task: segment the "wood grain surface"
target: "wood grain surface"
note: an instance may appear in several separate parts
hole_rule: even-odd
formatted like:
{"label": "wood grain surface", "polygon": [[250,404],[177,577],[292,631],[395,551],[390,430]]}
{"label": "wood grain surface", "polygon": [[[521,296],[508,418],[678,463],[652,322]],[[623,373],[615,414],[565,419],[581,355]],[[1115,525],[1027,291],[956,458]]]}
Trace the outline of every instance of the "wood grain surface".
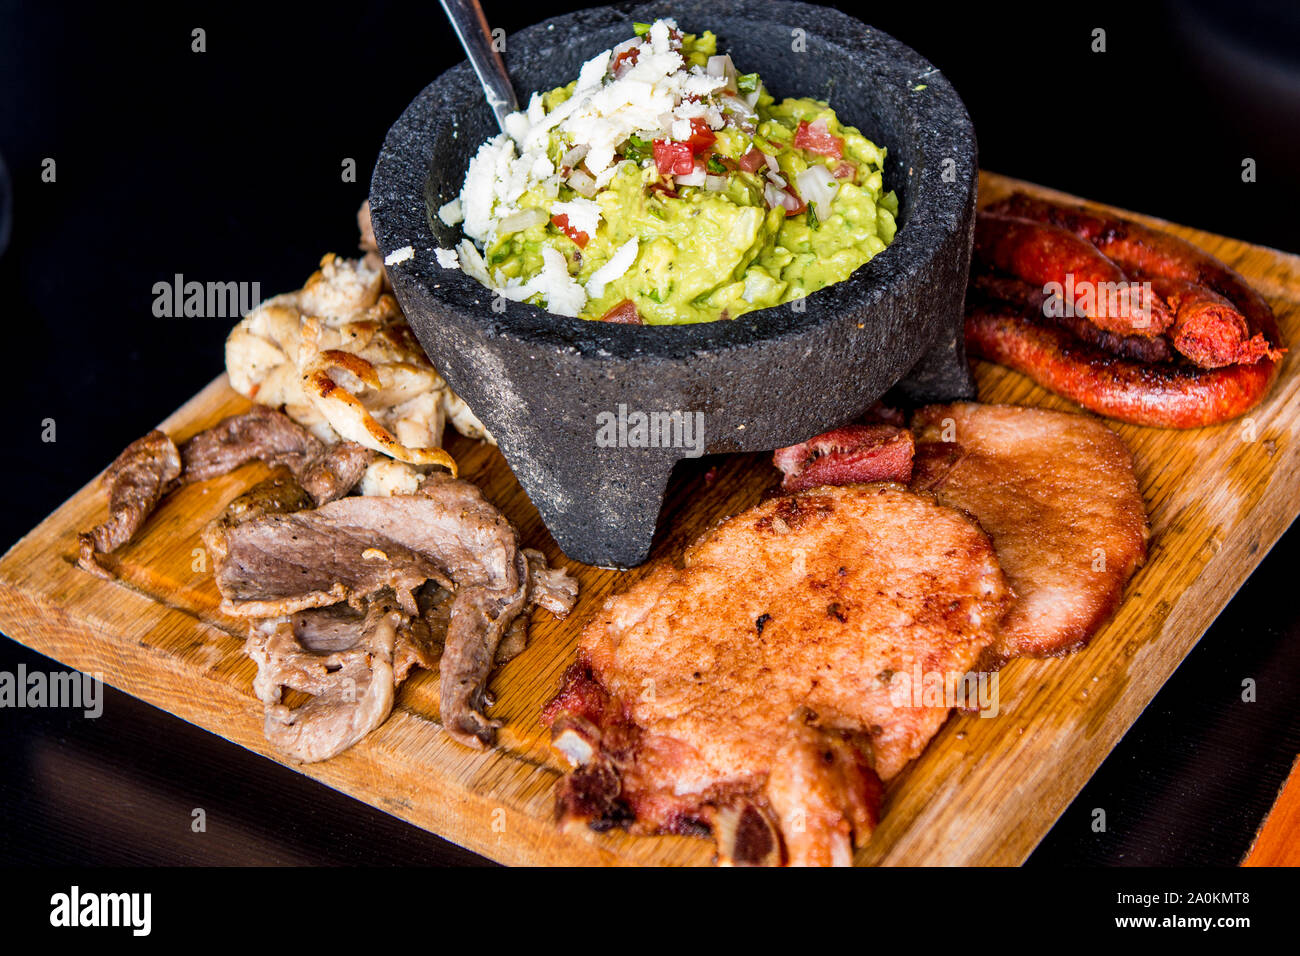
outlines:
{"label": "wood grain surface", "polygon": [[[1294,356],[1287,356],[1278,385],[1263,405],[1241,421],[1189,432],[1112,424],[1132,450],[1153,531],[1150,559],[1130,583],[1123,606],[1083,652],[1061,660],[1015,661],[1000,674],[1000,715],[989,720],[961,713],[951,719],[919,759],[890,784],[882,826],[856,856],[859,864],[1017,864],[1025,858],[1300,510],[1300,479],[1292,415],[1300,388]],[[390,720],[344,755],[299,769],[315,779],[493,859],[520,864],[708,864],[713,853],[710,841],[684,837],[631,837],[621,832],[561,834],[552,823],[552,788],[565,766],[547,745],[537,714],[571,660],[583,620],[610,594],[641,578],[646,568],[622,573],[579,565],[561,554],[496,449],[454,435],[448,446],[462,469],[517,524],[523,540],[578,576],[582,589],[577,609],[565,622],[535,611],[528,649],[494,675],[492,715],[504,722],[496,751],[475,753],[452,742],[438,726],[437,675],[420,671],[402,687]],[[268,474],[258,463],[223,478],[182,488],[163,502],[138,538],[115,556],[121,582],[105,582],[74,567],[75,535],[104,519],[107,502],[96,478],[13,547],[0,563],[0,630],[32,648],[255,751],[279,760],[261,736],[261,706],[250,690],[255,667],[242,653],[244,624],[217,612],[218,596],[198,532],[230,499]],[[673,555],[717,519],[753,505],[777,481],[766,455],[740,455],[704,459],[684,465],[671,483],[653,555]],[[1241,271],[1272,304],[1289,342],[1300,340],[1300,257],[1138,216],[1189,239]],[[160,425],[179,441],[248,405],[221,377]],[[1072,408],[1019,374],[979,362],[977,372],[981,401]],[[1073,198],[987,173],[981,175],[980,203],[993,201],[1016,187],[1058,200]]]}

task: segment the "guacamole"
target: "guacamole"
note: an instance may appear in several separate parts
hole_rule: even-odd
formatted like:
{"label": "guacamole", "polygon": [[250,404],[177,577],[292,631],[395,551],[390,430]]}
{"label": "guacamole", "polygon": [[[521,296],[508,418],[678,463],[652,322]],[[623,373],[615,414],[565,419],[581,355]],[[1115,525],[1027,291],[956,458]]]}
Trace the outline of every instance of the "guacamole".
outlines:
{"label": "guacamole", "polygon": [[528,108],[512,117],[505,133],[486,143],[475,157],[460,198],[441,212],[446,221],[462,221],[471,240],[460,245],[459,265],[505,297],[588,319],[655,324],[683,324],[735,318],[747,312],[785,303],[844,279],[893,241],[898,200],[881,182],[886,151],[840,121],[828,104],[803,97],[775,101],[756,74],[738,74],[728,58],[717,56],[714,34],[681,34],[670,19],[637,27],[637,37],[589,61],[573,84],[533,96]]}

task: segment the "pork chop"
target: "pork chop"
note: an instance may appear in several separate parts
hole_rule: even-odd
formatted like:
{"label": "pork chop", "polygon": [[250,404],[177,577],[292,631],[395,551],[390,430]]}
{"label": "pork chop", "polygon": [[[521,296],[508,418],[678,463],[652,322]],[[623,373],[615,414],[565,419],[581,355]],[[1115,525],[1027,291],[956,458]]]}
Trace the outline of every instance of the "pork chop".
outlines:
{"label": "pork chop", "polygon": [[1001,625],[991,656],[998,661],[1017,656],[1059,656],[1083,646],[1119,603],[1125,583],[1146,557],[1149,528],[1130,453],[1120,438],[1100,421],[1084,415],[1015,406],[964,403],[925,407],[914,414],[911,425],[917,444],[913,489],[933,491],[940,503],[971,513],[989,535],[1016,597]]}
{"label": "pork chop", "polygon": [[758,862],[783,856],[793,863],[845,862],[875,824],[881,780],[887,780],[920,753],[951,710],[935,701],[898,703],[895,675],[921,672],[961,676],[990,644],[1009,595],[988,537],[965,516],[891,482],[818,488],[792,496],[774,498],[723,522],[686,551],[681,569],[663,563],[627,592],[610,599],[583,631],[579,659],[543,715],[557,747],[578,766],[557,792],[561,819],[603,826],[628,822],[636,832],[715,832],[722,862]]}

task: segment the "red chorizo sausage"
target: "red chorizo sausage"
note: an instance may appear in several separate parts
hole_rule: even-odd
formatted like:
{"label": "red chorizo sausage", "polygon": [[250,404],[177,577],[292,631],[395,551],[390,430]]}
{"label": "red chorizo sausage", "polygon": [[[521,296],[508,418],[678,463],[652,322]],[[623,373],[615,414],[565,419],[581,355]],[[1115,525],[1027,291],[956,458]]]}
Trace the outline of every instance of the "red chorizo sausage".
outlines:
{"label": "red chorizo sausage", "polygon": [[[1271,308],[1240,274],[1213,256],[1185,240],[1129,220],[1093,212],[1081,207],[1056,204],[1017,193],[989,206],[989,211],[1033,220],[1061,227],[1094,244],[1098,250],[1127,270],[1147,276],[1188,281],[1204,287],[1228,300],[1246,320],[1246,332],[1252,337],[1262,335],[1268,347],[1259,357],[1260,361],[1278,363],[1285,346]],[[1259,351],[1258,346],[1248,345],[1249,338],[1240,343],[1247,353]]]}
{"label": "red chorizo sausage", "polygon": [[980,213],[976,224],[974,253],[977,260],[1039,287],[1056,284],[1070,301],[1077,316],[1085,317],[1100,329],[1114,334],[1152,337],[1161,334],[1172,324],[1173,316],[1162,303],[1141,299],[1141,288],[1132,283],[1121,268],[1104,255],[1090,242],[1055,224],[1005,215]]}
{"label": "red chorizo sausage", "polygon": [[1048,297],[1041,289],[1019,279],[975,271],[971,276],[970,289],[974,300],[985,300],[994,308],[1005,303],[1026,314],[1042,316],[1066,329],[1085,342],[1117,356],[1147,362],[1169,361],[1172,357],[1171,345],[1166,336],[1119,335],[1101,329],[1084,317],[1055,313],[1061,310],[1050,310],[1045,307]]}
{"label": "red chorizo sausage", "polygon": [[[1246,328],[1234,327],[1230,313],[1201,311],[1210,317],[1212,343],[1193,343],[1185,335],[1184,346],[1192,353],[1203,347],[1202,361],[1231,349],[1245,361],[1215,368],[1199,368],[1173,362],[1149,363],[1118,358],[1083,342],[1012,305],[974,299],[968,308],[966,331],[968,349],[974,354],[1022,371],[1044,386],[1100,414],[1139,424],[1174,427],[1194,427],[1221,422],[1243,414],[1263,400],[1277,377],[1285,344],[1269,304],[1236,271],[1187,241],[1121,218],[1015,194],[990,206],[990,211],[1059,226],[1090,242],[1131,274],[1147,277],[1181,305],[1185,304],[1175,293],[1174,281],[1195,284],[1178,290],[1190,304],[1204,311],[1221,296],[1244,320]],[[1259,360],[1245,364],[1255,354]]]}
{"label": "red chorizo sausage", "polygon": [[1176,315],[1171,334],[1175,349],[1202,368],[1214,368],[1235,364],[1252,364],[1263,358],[1279,358],[1281,351],[1271,348],[1261,332],[1251,335],[1246,318],[1231,302],[1211,289],[1186,279],[1158,277],[1150,278],[1154,292],[1169,305]]}
{"label": "red chorizo sausage", "polygon": [[1261,402],[1277,377],[1278,362],[1271,360],[1207,370],[1174,363],[1150,363],[1120,358],[1078,340],[1065,330],[1041,323],[1010,306],[975,305],[966,312],[966,346],[970,353],[1024,373],[1039,384],[1098,414],[1136,424],[1161,427],[1190,428],[1219,423],[1242,415]]}

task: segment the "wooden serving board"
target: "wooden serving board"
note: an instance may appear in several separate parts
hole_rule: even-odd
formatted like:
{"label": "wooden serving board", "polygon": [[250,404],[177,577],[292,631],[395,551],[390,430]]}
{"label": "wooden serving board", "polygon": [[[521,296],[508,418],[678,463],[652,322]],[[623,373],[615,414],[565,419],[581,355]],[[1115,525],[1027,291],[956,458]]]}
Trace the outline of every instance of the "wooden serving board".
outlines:
{"label": "wooden serving board", "polygon": [[[1000,674],[1000,716],[955,715],[916,762],[890,785],[881,827],[856,856],[860,864],[1017,864],[1023,861],[1300,510],[1300,459],[1293,427],[1300,377],[1291,355],[1270,398],[1245,420],[1188,432],[1113,424],[1132,450],[1154,532],[1149,562],[1134,576],[1121,609],[1085,651],[1061,660],[1015,661]],[[552,823],[552,787],[564,769],[537,717],[573,656],[581,625],[609,594],[641,578],[645,569],[622,573],[579,565],[562,556],[496,448],[454,436],[448,445],[462,469],[519,527],[523,541],[574,572],[582,583],[578,606],[566,622],[535,611],[528,649],[494,675],[495,716],[505,721],[497,750],[475,753],[452,742],[438,726],[437,676],[420,670],[402,687],[387,723],[338,758],[300,768],[304,774],[493,859],[515,864],[708,864],[714,852],[710,841],[683,837],[631,837],[622,832],[561,834]],[[244,625],[217,612],[218,596],[198,532],[229,500],[268,474],[256,463],[224,478],[183,488],[162,503],[137,540],[118,553],[122,583],[100,580],[74,567],[75,535],[104,519],[107,499],[95,479],[14,546],[0,562],[0,629],[18,641],[271,759],[280,759],[261,736],[262,708],[251,692],[255,666],[242,652]],[[702,459],[673,480],[654,555],[673,555],[715,521],[756,503],[777,477],[763,454]],[[1300,257],[1137,216],[1185,237],[1242,271],[1274,307],[1289,342],[1300,342]],[[248,406],[221,378],[211,383],[160,426],[178,441]],[[977,370],[982,401],[1071,408],[1020,375],[981,362]],[[1071,197],[984,173],[979,198],[989,203],[1017,187],[1058,200]]]}

